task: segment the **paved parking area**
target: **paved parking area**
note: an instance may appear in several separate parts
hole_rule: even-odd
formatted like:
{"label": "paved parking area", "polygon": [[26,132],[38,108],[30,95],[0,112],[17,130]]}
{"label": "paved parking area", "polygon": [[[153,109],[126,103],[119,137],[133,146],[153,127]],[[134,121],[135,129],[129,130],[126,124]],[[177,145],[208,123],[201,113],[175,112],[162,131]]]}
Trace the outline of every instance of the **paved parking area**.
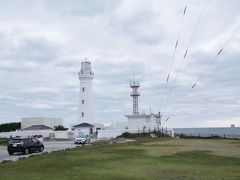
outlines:
{"label": "paved parking area", "polygon": [[[49,152],[61,150],[68,148],[73,148],[77,146],[82,146],[80,145],[75,145],[73,141],[47,141],[49,142],[44,142],[44,146],[45,146],[44,152]],[[2,162],[4,160],[10,160],[15,161],[22,157],[27,157],[33,154],[34,155],[41,154],[39,153],[33,153],[29,155],[18,154],[10,155],[9,155],[7,151],[7,147],[3,146],[0,146],[0,162]],[[96,141],[91,139],[92,143],[94,141]]]}

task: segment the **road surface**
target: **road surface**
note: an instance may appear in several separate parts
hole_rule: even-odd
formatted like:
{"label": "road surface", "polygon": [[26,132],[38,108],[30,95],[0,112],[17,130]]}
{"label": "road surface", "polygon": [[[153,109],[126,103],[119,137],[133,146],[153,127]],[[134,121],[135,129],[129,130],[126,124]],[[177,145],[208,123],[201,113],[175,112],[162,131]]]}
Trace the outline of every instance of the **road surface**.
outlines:
{"label": "road surface", "polygon": [[[75,145],[73,141],[49,141],[47,142],[43,142],[45,147],[44,152],[49,152],[61,150],[68,148],[73,148],[80,145]],[[9,155],[7,151],[7,147],[5,146],[0,146],[0,162],[2,162],[4,160],[10,160],[15,161],[22,157],[27,157],[33,154],[34,155],[41,154],[39,153],[34,153],[27,155],[19,154]]]}

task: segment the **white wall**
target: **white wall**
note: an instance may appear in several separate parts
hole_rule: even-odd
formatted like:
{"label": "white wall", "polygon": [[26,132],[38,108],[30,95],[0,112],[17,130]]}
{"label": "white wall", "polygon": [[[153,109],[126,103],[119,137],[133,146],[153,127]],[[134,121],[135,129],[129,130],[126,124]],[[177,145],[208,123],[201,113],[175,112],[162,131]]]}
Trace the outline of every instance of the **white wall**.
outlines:
{"label": "white wall", "polygon": [[7,138],[19,136],[23,137],[27,137],[29,136],[31,137],[33,135],[41,135],[45,138],[49,137],[51,135],[49,134],[54,134],[55,138],[58,139],[58,138],[61,139],[68,139],[69,135],[68,136],[68,131],[48,131],[44,130],[46,131],[22,131],[6,132],[1,132],[0,135],[1,138]]}
{"label": "white wall", "polygon": [[128,129],[136,129],[143,130],[144,126],[145,127],[145,131],[152,130],[155,128],[156,129],[157,129],[157,125],[156,116],[153,114],[141,114],[137,115],[127,115],[128,121]]}
{"label": "white wall", "polygon": [[68,139],[69,136],[67,131],[53,131],[54,135],[55,133],[55,138],[58,139]]}
{"label": "white wall", "polygon": [[114,130],[115,129],[112,123],[103,123],[103,129],[106,130]]}
{"label": "white wall", "polygon": [[129,116],[128,121],[128,128],[131,129],[138,129],[142,130],[145,125],[146,128],[147,122],[147,117],[135,117],[137,118],[132,117],[130,118]]}
{"label": "white wall", "polygon": [[125,130],[99,130],[98,133],[97,138],[115,138],[125,132],[127,131]]}
{"label": "white wall", "polygon": [[136,115],[136,117],[134,116],[129,116],[128,119],[128,129],[136,129],[143,130],[144,126],[146,131],[150,129],[151,130],[152,130],[157,127],[156,121],[156,117],[155,119],[154,115]]}

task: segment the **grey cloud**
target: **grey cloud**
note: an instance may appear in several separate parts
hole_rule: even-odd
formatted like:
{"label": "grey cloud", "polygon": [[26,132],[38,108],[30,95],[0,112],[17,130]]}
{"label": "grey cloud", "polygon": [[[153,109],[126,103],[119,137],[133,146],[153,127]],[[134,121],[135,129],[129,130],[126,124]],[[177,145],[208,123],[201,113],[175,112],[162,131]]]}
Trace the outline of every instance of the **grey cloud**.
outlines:
{"label": "grey cloud", "polygon": [[[128,84],[134,69],[136,78],[141,83],[139,105],[142,111],[148,112],[151,103],[153,112],[158,112],[164,92],[168,93],[173,87],[173,92],[169,99],[166,110],[165,117],[173,113],[174,115],[166,125],[169,127],[206,126],[214,122],[225,125],[225,119],[229,119],[229,124],[239,117],[239,99],[238,95],[239,89],[239,55],[238,51],[239,41],[239,35],[235,36],[211,67],[207,68],[209,58],[215,55],[235,28],[240,18],[239,4],[237,0],[228,1],[216,0],[207,1],[206,8],[196,32],[193,43],[189,49],[189,55],[180,73],[177,82],[173,83],[176,72],[202,5],[202,1],[192,1],[188,5],[188,9],[177,52],[171,79],[165,90],[163,89],[170,66],[171,55],[175,42],[183,8],[185,2],[181,1],[68,1],[5,1],[1,0],[0,17],[2,25],[0,29],[1,46],[0,59],[0,122],[19,120],[23,116],[43,116],[63,117],[67,126],[77,121],[78,90],[79,82],[77,74],[80,68],[80,62],[86,57],[91,57],[93,69],[95,73],[94,88],[97,121],[106,122],[125,121],[124,115],[131,112],[132,99],[129,94],[131,90]],[[203,71],[205,76],[199,80],[199,84],[191,91],[191,86],[195,82]]]}
{"label": "grey cloud", "polygon": [[53,47],[47,40],[41,39],[25,39],[19,42],[19,48],[16,49],[14,56],[20,60],[27,61],[32,61],[40,64],[44,62],[44,63],[48,63],[49,61],[53,61],[57,59],[57,54],[59,53],[57,47]]}
{"label": "grey cloud", "polygon": [[13,70],[20,71],[29,71],[39,69],[39,65],[44,66],[46,66],[53,61],[57,61],[57,56],[59,52],[58,48],[46,40],[46,39],[33,38],[31,39],[22,39],[14,46],[9,45],[9,44],[6,40],[1,43],[2,45],[6,43],[8,47],[7,52],[0,53],[0,56],[2,60],[0,63],[0,70],[4,70],[9,71]]}

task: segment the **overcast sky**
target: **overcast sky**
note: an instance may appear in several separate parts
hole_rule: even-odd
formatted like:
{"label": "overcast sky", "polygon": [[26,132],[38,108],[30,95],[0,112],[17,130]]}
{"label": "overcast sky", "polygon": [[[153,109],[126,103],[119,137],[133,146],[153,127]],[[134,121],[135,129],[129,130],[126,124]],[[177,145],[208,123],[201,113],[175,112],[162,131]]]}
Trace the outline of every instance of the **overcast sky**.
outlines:
{"label": "overcast sky", "polygon": [[[36,116],[62,117],[66,126],[77,122],[79,90],[79,81],[77,73],[80,69],[81,62],[87,57],[92,63],[93,70],[95,74],[94,89],[96,112],[96,122],[106,122],[127,121],[125,114],[132,113],[132,101],[130,93],[129,81],[134,70],[135,78],[141,83],[139,102],[140,112],[150,113],[150,104],[152,112],[164,111],[164,119],[171,115],[170,119],[165,125],[169,127],[206,127],[240,125],[240,30],[235,31],[240,23],[240,0],[188,0],[187,9],[182,27],[172,69],[171,60],[181,23],[185,0],[115,0],[31,0],[0,0],[0,123],[21,121],[21,117]],[[210,61],[223,46],[224,50],[214,61]],[[171,70],[169,82],[165,85],[167,74]],[[183,55],[188,47],[188,54],[183,61]],[[192,90],[191,88],[197,80],[197,84]]]}

